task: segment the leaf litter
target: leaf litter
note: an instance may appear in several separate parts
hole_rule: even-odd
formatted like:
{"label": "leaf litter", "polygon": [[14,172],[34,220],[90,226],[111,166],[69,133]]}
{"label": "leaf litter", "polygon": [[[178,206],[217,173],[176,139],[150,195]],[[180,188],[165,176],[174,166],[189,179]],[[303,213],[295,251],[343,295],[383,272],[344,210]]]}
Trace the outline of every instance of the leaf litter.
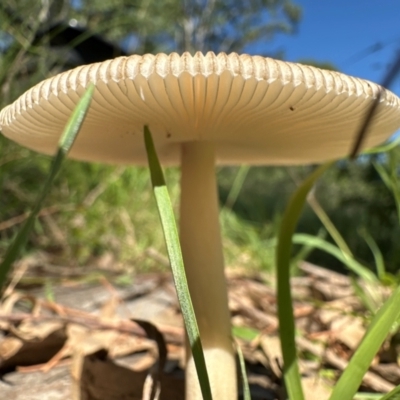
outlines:
{"label": "leaf litter", "polygon": [[[0,389],[5,398],[20,400],[50,399],[99,400],[127,399],[132,400],[151,400],[184,399],[184,333],[182,320],[171,276],[164,273],[153,273],[138,275],[129,287],[113,285],[114,276],[102,277],[96,284],[77,280],[74,274],[69,278],[63,273],[59,283],[52,287],[52,299],[46,299],[46,291],[42,288],[14,285],[0,304],[0,371],[3,378],[0,382]],[[302,276],[292,278],[292,285],[297,333],[296,343],[300,357],[300,368],[307,400],[325,400],[364,334],[370,317],[369,309],[355,293],[352,279],[303,261],[299,266]],[[274,282],[272,276],[227,268],[229,303],[232,317],[233,331],[244,355],[253,400],[285,399],[282,376],[282,358],[280,347]],[[360,392],[388,392],[400,383],[399,352],[400,335],[394,333],[384,344],[364,378]],[[385,299],[389,293],[386,287],[375,287],[374,298]],[[43,258],[38,258],[37,266],[30,257],[28,273],[34,274],[35,268],[43,269]]]}

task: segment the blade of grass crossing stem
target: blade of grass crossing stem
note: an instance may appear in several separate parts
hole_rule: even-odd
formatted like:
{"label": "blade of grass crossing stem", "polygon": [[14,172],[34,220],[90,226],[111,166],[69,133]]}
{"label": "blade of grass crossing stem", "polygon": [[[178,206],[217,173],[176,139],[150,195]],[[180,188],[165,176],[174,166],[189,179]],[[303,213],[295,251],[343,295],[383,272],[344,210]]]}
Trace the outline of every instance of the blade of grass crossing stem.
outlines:
{"label": "blade of grass crossing stem", "polygon": [[327,170],[331,163],[328,163],[321,166],[310,175],[298,188],[291,198],[283,216],[278,237],[277,252],[277,285],[278,311],[281,345],[284,364],[284,377],[289,400],[303,400],[304,398],[298,366],[295,341],[295,328],[292,301],[290,287],[290,265],[292,242],[292,238],[298,221],[309,193],[318,178]]}
{"label": "blade of grass crossing stem", "polygon": [[179,238],[172,207],[162,170],[157,156],[149,128],[145,125],[144,130],[144,136],[153,189],[159,213],[175,284],[179,301],[184,319],[186,329],[192,352],[204,400],[211,400],[212,398],[210,385],[206,368],[205,360],[201,343],[199,331],[190,296],[184,267]]}
{"label": "blade of grass crossing stem", "polygon": [[0,266],[0,287],[3,287],[9,272],[14,262],[18,257],[27,240],[35,219],[42,207],[43,202],[50,190],[55,177],[60,169],[62,163],[67,155],[73,144],[81,127],[90,105],[94,89],[94,85],[90,85],[81,98],[68,121],[58,144],[58,150],[52,161],[49,173],[42,189],[37,198],[33,208],[29,216],[18,232],[15,238],[8,249]]}
{"label": "blade of grass crossing stem", "polygon": [[361,342],[345,370],[342,374],[333,391],[329,400],[333,400],[352,399],[357,391],[361,383],[363,378],[376,354],[387,336],[392,326],[400,314],[400,309],[398,305],[400,301],[400,286],[399,286],[381,308],[374,317],[365,334]]}
{"label": "blade of grass crossing stem", "polygon": [[249,385],[248,381],[244,357],[241,349],[239,345],[237,344],[236,343],[236,348],[239,360],[240,369],[242,378],[243,394],[243,400],[251,400],[251,397]]}

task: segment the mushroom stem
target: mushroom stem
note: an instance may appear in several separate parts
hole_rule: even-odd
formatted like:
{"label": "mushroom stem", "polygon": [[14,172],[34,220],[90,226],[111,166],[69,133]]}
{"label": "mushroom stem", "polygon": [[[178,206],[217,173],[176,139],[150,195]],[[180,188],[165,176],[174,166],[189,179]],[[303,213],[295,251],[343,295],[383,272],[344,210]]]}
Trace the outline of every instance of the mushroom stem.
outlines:
{"label": "mushroom stem", "polygon": [[[215,171],[215,153],[214,144],[210,142],[190,142],[182,145],[181,168],[182,173],[181,182],[180,236],[183,256],[189,288],[200,332],[213,398],[220,400],[230,400],[237,399],[236,365],[231,336],[230,314],[229,312],[219,220],[219,214],[217,190]],[[191,351],[187,343],[186,394],[186,400],[201,400],[202,396]]]}

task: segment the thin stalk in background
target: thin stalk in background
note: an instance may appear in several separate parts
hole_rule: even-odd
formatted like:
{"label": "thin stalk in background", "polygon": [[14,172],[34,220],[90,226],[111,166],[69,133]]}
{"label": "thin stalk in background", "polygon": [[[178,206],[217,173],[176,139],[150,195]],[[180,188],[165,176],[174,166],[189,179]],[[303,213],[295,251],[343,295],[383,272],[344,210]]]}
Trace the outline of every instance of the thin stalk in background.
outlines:
{"label": "thin stalk in background", "polygon": [[240,166],[238,171],[235,177],[231,188],[228,195],[225,203],[225,207],[232,209],[236,201],[243,186],[245,180],[247,176],[250,169],[250,165],[243,165],[241,166]]}
{"label": "thin stalk in background", "polygon": [[[342,252],[345,257],[355,258],[352,253],[346,242],[326,212],[317,199],[315,195],[315,191],[313,188],[307,196],[307,202],[318,218],[326,230],[335,242]],[[298,186],[298,181],[293,175],[292,178]]]}
{"label": "thin stalk in background", "polygon": [[323,225],[345,256],[352,257],[353,259],[353,255],[351,251],[346,242],[329,217],[325,211],[316,198],[313,189],[307,198],[308,203]]}
{"label": "thin stalk in background", "polygon": [[387,153],[389,167],[387,171],[383,164],[375,161],[372,162],[376,170],[379,174],[382,180],[390,191],[391,191],[394,197],[396,205],[398,216],[400,222],[400,184],[398,176],[398,159],[396,159],[395,155],[392,151]]}
{"label": "thin stalk in background", "polygon": [[386,269],[385,263],[383,255],[378,246],[376,242],[366,229],[360,229],[359,232],[360,236],[363,238],[370,249],[373,255],[375,263],[376,271],[378,277],[381,283],[385,280],[387,274]]}
{"label": "thin stalk in background", "polygon": [[251,395],[247,375],[244,356],[239,345],[237,344],[236,343],[236,348],[238,356],[241,375],[242,379],[243,395],[243,399],[246,400],[251,400]]}

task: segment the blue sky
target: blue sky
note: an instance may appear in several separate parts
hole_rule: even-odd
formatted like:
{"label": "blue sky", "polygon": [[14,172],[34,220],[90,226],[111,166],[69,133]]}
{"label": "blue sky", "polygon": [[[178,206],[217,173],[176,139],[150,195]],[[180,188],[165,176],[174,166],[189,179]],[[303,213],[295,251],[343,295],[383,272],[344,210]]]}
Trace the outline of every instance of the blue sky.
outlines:
{"label": "blue sky", "polygon": [[[331,61],[341,72],[377,82],[381,82],[389,64],[400,49],[400,0],[292,0],[302,7],[303,14],[297,33],[289,36],[281,34],[275,37],[271,45],[273,50],[283,50],[287,61],[296,61],[300,59],[314,59],[320,61]],[[400,96],[400,80],[399,77],[390,89]],[[367,51],[378,44],[384,45],[382,49],[366,56]],[[257,52],[256,47],[252,52]]]}

